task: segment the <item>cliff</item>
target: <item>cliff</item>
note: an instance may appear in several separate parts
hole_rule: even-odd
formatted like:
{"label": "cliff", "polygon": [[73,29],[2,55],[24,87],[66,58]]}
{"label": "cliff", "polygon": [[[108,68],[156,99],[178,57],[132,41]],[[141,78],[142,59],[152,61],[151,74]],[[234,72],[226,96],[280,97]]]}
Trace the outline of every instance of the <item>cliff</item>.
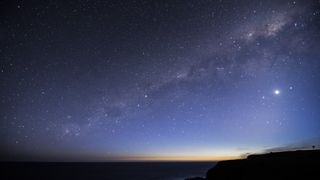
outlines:
{"label": "cliff", "polygon": [[[246,179],[244,180],[269,179],[303,179],[316,178],[320,179],[320,150],[311,150],[307,151],[295,151],[281,152],[258,155],[250,155],[245,159],[224,161],[218,162],[218,164],[207,172],[206,177],[201,179],[212,180],[218,180],[222,179],[227,180],[231,179],[235,180],[239,180]],[[193,178],[199,180],[201,178]]]}

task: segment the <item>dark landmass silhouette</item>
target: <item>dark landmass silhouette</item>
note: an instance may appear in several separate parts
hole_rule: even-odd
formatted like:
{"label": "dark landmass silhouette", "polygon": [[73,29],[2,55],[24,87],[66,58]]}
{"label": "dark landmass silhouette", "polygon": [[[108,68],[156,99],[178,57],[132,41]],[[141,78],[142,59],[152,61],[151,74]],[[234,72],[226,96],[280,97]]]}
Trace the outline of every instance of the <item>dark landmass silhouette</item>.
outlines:
{"label": "dark landmass silhouette", "polygon": [[219,161],[216,166],[207,171],[206,178],[197,177],[187,179],[190,180],[245,180],[269,179],[267,180],[276,179],[320,179],[320,150],[303,150],[299,151],[295,151],[279,152],[257,155],[250,155],[246,159]]}

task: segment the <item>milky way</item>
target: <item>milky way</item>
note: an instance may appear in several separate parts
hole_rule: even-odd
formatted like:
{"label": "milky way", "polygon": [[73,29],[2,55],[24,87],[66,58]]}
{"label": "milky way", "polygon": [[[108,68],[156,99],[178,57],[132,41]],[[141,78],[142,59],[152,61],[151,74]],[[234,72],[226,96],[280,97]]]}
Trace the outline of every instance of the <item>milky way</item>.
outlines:
{"label": "milky way", "polygon": [[9,0],[0,3],[1,112],[0,137],[1,155],[4,159],[43,160],[168,160],[172,159],[197,160],[221,159],[307,141],[313,143],[320,137],[320,42],[320,1],[251,1],[146,1],[42,1],[34,2]]}

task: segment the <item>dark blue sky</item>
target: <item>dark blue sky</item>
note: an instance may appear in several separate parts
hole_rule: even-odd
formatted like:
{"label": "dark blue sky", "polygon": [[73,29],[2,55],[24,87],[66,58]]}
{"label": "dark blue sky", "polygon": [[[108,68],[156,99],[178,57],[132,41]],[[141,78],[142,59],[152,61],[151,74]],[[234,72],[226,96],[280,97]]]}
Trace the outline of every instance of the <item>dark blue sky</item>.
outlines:
{"label": "dark blue sky", "polygon": [[305,142],[316,145],[320,136],[320,50],[320,1],[263,1],[226,1],[145,1],[8,1],[0,2],[0,50],[1,114],[0,134],[1,156],[10,160],[87,160],[91,161],[126,160],[210,160],[230,158],[249,152],[255,152]]}

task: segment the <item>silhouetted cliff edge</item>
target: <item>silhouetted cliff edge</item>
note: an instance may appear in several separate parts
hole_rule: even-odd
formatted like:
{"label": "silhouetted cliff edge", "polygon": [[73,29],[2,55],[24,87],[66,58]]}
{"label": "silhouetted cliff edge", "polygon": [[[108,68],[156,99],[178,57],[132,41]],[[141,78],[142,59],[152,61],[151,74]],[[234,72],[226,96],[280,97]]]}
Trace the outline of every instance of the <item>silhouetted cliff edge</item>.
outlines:
{"label": "silhouetted cliff edge", "polygon": [[245,179],[246,180],[269,179],[307,179],[311,178],[316,179],[320,179],[320,150],[306,150],[302,151],[294,151],[271,153],[259,155],[249,155],[246,159],[236,160],[221,161],[214,167],[208,171],[205,178],[190,178],[196,180],[218,180],[222,179],[224,180],[228,179],[239,180]]}

